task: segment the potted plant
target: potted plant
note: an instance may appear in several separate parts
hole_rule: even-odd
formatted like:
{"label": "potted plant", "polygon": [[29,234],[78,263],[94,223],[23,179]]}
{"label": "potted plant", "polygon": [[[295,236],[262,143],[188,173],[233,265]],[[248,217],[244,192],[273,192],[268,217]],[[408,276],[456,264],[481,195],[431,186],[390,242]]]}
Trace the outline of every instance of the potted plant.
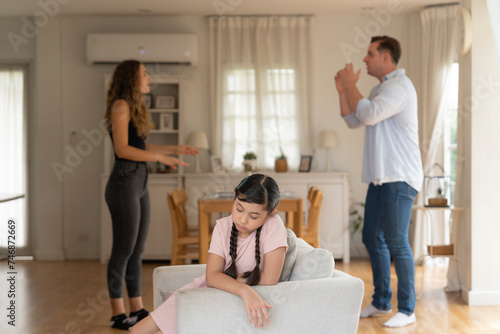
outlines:
{"label": "potted plant", "polygon": [[[353,206],[349,214],[350,216],[350,220],[351,232],[353,236],[355,234],[362,229],[364,219],[363,214],[365,204],[361,202],[356,202]],[[356,207],[359,206],[359,208]]]}
{"label": "potted plant", "polygon": [[249,151],[244,155],[244,159],[243,164],[245,171],[247,171],[251,172],[256,171],[257,167],[257,155],[253,152]]}
{"label": "potted plant", "polygon": [[354,202],[350,209],[349,216],[349,220],[351,235],[351,256],[356,257],[361,257],[363,258],[368,257],[367,251],[362,241],[362,234],[361,232],[363,228],[364,218],[364,210],[365,204],[362,202]]}
{"label": "potted plant", "polygon": [[287,158],[284,154],[281,148],[280,147],[280,152],[281,152],[280,156],[277,157],[275,161],[275,171],[278,172],[287,172],[288,168],[287,167]]}
{"label": "potted plant", "polygon": [[448,205],[445,191],[440,187],[438,187],[435,197],[431,198],[428,199],[429,206],[434,207],[445,207]]}

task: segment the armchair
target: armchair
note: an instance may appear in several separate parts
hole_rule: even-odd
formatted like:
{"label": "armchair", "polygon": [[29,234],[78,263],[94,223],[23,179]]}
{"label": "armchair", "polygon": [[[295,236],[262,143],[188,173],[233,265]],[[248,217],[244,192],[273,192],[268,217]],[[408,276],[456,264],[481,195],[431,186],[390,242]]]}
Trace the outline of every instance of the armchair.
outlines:
{"label": "armchair", "polygon": [[[176,292],[177,334],[237,333],[301,333],[327,334],[336,333],[356,333],[358,325],[364,287],[362,280],[334,269],[333,254],[321,248],[315,249],[297,237],[295,247],[289,247],[283,272],[290,268],[289,279],[272,286],[255,286],[254,288],[272,307],[269,311],[270,324],[258,329],[249,324],[241,297],[213,288],[186,289]],[[205,265],[185,265],[157,267],[153,274],[154,305],[155,309],[175,291],[195,278],[205,274]],[[292,262],[289,255],[290,251],[296,252]]]}

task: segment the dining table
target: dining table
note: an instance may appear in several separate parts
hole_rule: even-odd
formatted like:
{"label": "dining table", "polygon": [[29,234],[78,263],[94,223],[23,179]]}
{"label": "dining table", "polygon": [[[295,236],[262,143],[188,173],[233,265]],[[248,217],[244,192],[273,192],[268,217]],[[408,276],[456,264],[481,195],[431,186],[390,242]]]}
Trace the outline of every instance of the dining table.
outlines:
{"label": "dining table", "polygon": [[[230,213],[232,209],[234,197],[234,192],[219,192],[215,193],[206,194],[198,200],[199,237],[200,255],[199,263],[203,264],[207,263],[209,245],[211,237],[210,234],[210,226],[211,214],[218,213]],[[303,200],[290,192],[282,192],[280,195],[280,201],[277,207],[278,213],[283,211],[286,215],[285,223],[286,227],[292,229],[299,238],[303,236]]]}

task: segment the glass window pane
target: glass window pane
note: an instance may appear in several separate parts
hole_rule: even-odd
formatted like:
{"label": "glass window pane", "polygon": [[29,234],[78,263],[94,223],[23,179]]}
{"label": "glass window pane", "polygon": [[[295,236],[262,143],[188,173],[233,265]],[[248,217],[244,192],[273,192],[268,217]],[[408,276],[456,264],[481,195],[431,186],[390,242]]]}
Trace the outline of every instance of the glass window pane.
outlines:
{"label": "glass window pane", "polygon": [[[228,71],[226,77],[226,93],[223,109],[223,126],[232,128],[230,129],[223,128],[223,139],[224,147],[235,152],[229,167],[240,167],[244,153],[251,149],[262,156],[257,157],[262,168],[274,169],[274,161],[282,149],[291,161],[299,161],[298,125],[296,105],[295,78],[295,73],[294,69],[281,68],[279,69],[268,69],[260,79],[254,69],[238,69]],[[259,92],[255,88],[259,86]]]}

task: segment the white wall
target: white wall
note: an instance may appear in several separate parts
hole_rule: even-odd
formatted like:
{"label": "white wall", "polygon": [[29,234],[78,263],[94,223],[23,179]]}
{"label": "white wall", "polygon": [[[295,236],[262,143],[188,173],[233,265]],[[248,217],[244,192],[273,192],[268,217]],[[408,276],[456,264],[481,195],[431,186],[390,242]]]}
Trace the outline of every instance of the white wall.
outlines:
{"label": "white wall", "polygon": [[0,30],[3,34],[0,34],[0,59],[2,62],[21,61],[32,61],[35,57],[35,44],[34,42],[35,38],[30,39],[23,37],[23,27],[26,23],[21,20],[21,18],[0,18]]}
{"label": "white wall", "polygon": [[500,195],[497,190],[500,186],[500,179],[496,177],[500,168],[500,151],[498,147],[500,136],[498,129],[500,122],[500,114],[497,109],[500,104],[500,71],[495,52],[489,17],[485,0],[473,1],[463,1],[463,5],[471,9],[473,24],[473,42],[471,52],[460,59],[461,76],[459,104],[459,121],[464,123],[465,148],[464,175],[462,181],[465,185],[461,200],[467,210],[463,224],[459,229],[461,251],[460,272],[463,298],[471,305],[500,305],[500,256],[500,244],[498,240],[500,229],[497,206],[500,200]]}

